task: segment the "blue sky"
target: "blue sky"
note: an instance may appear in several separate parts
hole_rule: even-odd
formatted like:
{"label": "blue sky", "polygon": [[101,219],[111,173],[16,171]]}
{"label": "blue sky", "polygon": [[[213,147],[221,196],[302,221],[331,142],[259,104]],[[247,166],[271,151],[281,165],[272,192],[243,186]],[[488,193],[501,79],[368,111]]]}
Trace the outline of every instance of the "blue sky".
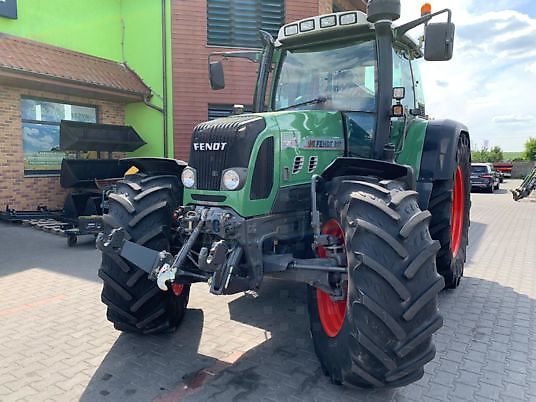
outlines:
{"label": "blue sky", "polygon": [[[521,151],[525,142],[530,136],[536,137],[536,2],[532,0],[498,0],[486,2],[474,0],[431,0],[434,12],[447,7],[452,9],[456,27],[455,50],[453,59],[448,62],[425,62],[422,67],[428,113],[435,118],[450,118],[463,122],[469,127],[473,148],[479,148],[486,144],[490,146],[500,145],[504,151]],[[403,0],[401,23],[418,17],[422,1]],[[423,31],[418,28],[410,33],[415,37]]]}

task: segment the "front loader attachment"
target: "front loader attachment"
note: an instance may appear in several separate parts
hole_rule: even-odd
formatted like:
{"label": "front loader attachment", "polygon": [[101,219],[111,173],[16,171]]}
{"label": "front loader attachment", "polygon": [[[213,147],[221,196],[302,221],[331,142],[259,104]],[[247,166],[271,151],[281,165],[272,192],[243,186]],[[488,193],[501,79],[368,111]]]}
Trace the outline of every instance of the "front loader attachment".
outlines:
{"label": "front loader attachment", "polygon": [[536,189],[536,165],[529,174],[525,178],[519,187],[515,190],[511,190],[514,201],[518,201],[529,196],[534,189]]}

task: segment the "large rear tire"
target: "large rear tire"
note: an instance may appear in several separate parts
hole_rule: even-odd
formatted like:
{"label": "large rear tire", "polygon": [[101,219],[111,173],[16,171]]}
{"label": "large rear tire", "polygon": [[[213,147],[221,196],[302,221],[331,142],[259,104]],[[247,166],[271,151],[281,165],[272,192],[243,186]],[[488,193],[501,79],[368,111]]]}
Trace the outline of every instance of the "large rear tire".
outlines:
{"label": "large rear tire", "polygon": [[[470,197],[471,185],[470,179],[471,159],[469,140],[468,136],[462,135],[459,140],[457,150],[455,167],[450,180],[443,180],[434,182],[433,188],[429,204],[429,209],[432,215],[430,226],[430,232],[433,239],[439,241],[441,247],[437,257],[437,271],[445,278],[445,287],[452,289],[459,285],[463,274],[466,257],[466,250],[468,242],[468,232],[470,221],[470,211],[471,201]],[[493,184],[487,191],[493,193]]]}
{"label": "large rear tire", "polygon": [[[190,285],[175,285],[165,292],[161,291],[153,280],[149,280],[146,273],[117,255],[103,253],[99,275],[104,284],[101,296],[103,303],[107,305],[107,317],[118,330],[141,333],[151,333],[170,332],[176,329],[184,316],[189,296]],[[179,205],[182,197],[182,188],[176,176],[156,176],[130,175],[118,183],[117,191],[109,196],[109,211],[103,218],[105,233],[119,227],[124,228],[127,236],[130,240],[158,251],[169,250],[172,238],[172,214],[175,207]]]}
{"label": "large rear tire", "polygon": [[440,245],[431,239],[428,228],[430,212],[419,210],[416,191],[406,191],[400,182],[359,179],[336,179],[328,185],[327,211],[324,215],[324,232],[336,236],[328,226],[337,223],[344,241],[348,269],[347,296],[345,301],[334,303],[326,293],[312,287],[308,288],[308,303],[314,347],[325,374],[336,384],[347,383],[362,387],[390,387],[406,385],[423,377],[423,366],[435,357],[435,348],[432,342],[432,334],[443,325],[437,307],[437,295],[444,286],[443,278],[436,273],[435,258]]}

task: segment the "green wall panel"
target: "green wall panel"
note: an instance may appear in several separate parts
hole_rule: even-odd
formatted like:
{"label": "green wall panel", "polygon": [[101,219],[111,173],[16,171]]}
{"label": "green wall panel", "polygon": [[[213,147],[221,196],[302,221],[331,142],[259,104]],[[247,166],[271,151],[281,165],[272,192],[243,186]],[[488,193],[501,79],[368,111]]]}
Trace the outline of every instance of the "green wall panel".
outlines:
{"label": "green wall panel", "polygon": [[18,19],[14,20],[0,18],[0,32],[6,33],[97,56],[121,62],[121,35],[120,12],[120,0],[93,0],[89,1],[71,0],[18,0]]}
{"label": "green wall panel", "polygon": [[[153,95],[150,102],[159,107],[163,107],[162,29],[162,1],[155,0],[18,0],[18,19],[12,20],[0,17],[0,32],[38,41],[99,57],[125,63],[140,76],[146,85],[151,88]],[[136,156],[163,156],[163,115],[140,102],[124,106],[126,124],[133,126],[148,144],[132,154]],[[171,21],[169,0],[167,0],[167,60],[168,80],[167,84],[168,112],[168,156],[173,156],[173,134],[171,60]]]}

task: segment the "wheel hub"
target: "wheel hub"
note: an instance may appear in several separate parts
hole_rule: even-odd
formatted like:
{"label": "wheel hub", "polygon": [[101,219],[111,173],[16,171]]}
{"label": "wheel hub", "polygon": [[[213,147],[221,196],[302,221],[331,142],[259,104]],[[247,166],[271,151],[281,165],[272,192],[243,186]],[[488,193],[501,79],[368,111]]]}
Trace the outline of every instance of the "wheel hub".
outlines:
{"label": "wheel hub", "polygon": [[[320,320],[325,333],[330,337],[334,337],[338,335],[343,325],[345,317],[347,305],[346,300],[337,301],[333,301],[329,294],[317,288],[316,293],[318,311]],[[337,220],[331,219],[322,227],[322,233],[336,238],[344,245],[345,243],[344,234]],[[316,251],[318,256],[321,258],[327,258],[328,253],[325,247],[319,246]]]}

